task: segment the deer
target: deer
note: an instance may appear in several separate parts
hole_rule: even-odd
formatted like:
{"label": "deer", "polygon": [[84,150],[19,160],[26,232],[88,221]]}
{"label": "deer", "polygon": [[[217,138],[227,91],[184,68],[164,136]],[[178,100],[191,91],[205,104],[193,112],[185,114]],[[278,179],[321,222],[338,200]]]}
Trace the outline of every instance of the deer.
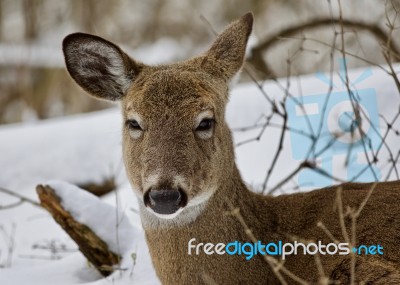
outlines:
{"label": "deer", "polygon": [[[63,41],[63,51],[68,72],[74,81],[89,94],[101,100],[119,101],[122,112],[122,153],[127,176],[139,203],[140,215],[153,265],[162,284],[396,284],[400,284],[400,182],[347,183],[306,192],[273,196],[257,194],[246,186],[235,162],[234,147],[231,131],[225,120],[225,109],[228,101],[231,81],[240,71],[244,63],[247,43],[253,27],[253,14],[249,12],[231,23],[215,40],[207,51],[185,61],[161,65],[147,65],[130,57],[117,45],[98,36],[82,33],[69,34]],[[285,243],[294,241],[321,242],[326,244],[354,239],[352,245],[375,245],[374,252],[382,250],[384,254],[355,254],[349,249],[343,254],[306,254],[301,247],[298,253],[285,256],[258,254],[249,260],[242,254],[225,254],[222,247],[233,241],[240,243],[252,242],[254,238],[263,241],[281,241]],[[351,209],[358,209],[356,223],[352,223]]]}

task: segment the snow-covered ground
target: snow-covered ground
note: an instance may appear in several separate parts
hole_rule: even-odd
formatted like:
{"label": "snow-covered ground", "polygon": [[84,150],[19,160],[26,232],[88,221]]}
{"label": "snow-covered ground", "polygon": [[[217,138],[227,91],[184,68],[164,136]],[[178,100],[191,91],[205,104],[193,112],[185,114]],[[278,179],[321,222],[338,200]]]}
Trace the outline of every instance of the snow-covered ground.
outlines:
{"label": "snow-covered ground", "polygon": [[[118,108],[98,112],[20,125],[9,125],[0,127],[0,187],[6,188],[37,201],[35,186],[51,180],[58,180],[76,184],[101,180],[115,175],[119,186],[116,192],[107,195],[100,200],[61,184],[54,184],[68,209],[76,216],[92,225],[99,233],[107,236],[111,248],[115,247],[119,239],[120,247],[116,249],[125,257],[121,270],[104,279],[89,265],[71,240],[52,219],[46,211],[27,203],[8,209],[0,209],[0,267],[0,284],[31,284],[35,285],[60,284],[157,284],[145,242],[134,196],[124,174],[121,155],[121,121]],[[280,128],[272,126],[267,127],[261,139],[236,147],[237,162],[245,181],[256,189],[261,187],[279,144]],[[269,115],[272,107],[253,83],[239,85],[233,90],[226,116],[231,127],[235,129],[254,125],[262,115]],[[371,76],[355,84],[363,70],[352,70],[349,75],[358,90],[374,89],[377,110],[390,122],[399,111],[400,97],[392,78],[378,68],[372,68]],[[296,157],[290,134],[288,132],[283,144],[283,150],[269,181],[267,187],[271,189],[296,168],[300,162]],[[289,91],[294,96],[309,96],[326,94],[329,85],[312,75],[297,78],[290,78]],[[388,149],[384,147],[379,153],[378,167],[381,179],[396,179],[396,172],[390,170]],[[288,81],[284,78],[278,82],[270,82],[264,85],[265,90],[272,99],[279,100],[284,96]],[[262,130],[261,126],[251,130],[234,132],[235,143],[240,143],[257,136]],[[385,141],[395,157],[400,151],[400,137],[391,130]],[[119,208],[118,216],[124,220],[119,228],[111,223],[118,218],[103,219],[99,212],[108,209],[116,215],[107,205]],[[332,172],[345,180],[347,172],[339,154],[339,159],[333,160]],[[0,193],[0,207],[16,202],[16,198]],[[281,188],[282,192],[288,192],[297,185],[297,175]],[[385,133],[387,125],[381,116],[376,127],[381,135]],[[335,92],[345,91],[338,77],[334,76]],[[116,232],[117,228],[131,238],[131,243]],[[281,125],[282,119],[273,116],[272,123]],[[393,122],[393,129],[400,130],[400,120]]]}

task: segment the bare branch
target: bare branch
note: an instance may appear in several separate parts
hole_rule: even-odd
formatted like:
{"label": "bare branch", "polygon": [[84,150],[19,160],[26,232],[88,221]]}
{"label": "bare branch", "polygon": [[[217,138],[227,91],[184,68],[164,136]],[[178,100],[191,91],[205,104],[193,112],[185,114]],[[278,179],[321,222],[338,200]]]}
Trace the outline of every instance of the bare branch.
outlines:
{"label": "bare branch", "polygon": [[14,197],[18,198],[23,202],[27,202],[35,206],[42,208],[40,204],[37,202],[14,192],[10,190],[3,188],[0,187],[0,192],[2,192]]}
{"label": "bare branch", "polygon": [[270,48],[279,42],[280,39],[285,38],[289,38],[294,35],[303,31],[313,29],[324,27],[330,27],[336,25],[357,30],[365,30],[369,32],[381,43],[389,43],[389,49],[395,53],[400,55],[400,51],[393,41],[389,40],[390,36],[381,28],[375,24],[371,24],[359,21],[344,19],[325,18],[327,19],[314,19],[302,24],[287,28],[274,34],[267,38],[251,49],[251,55],[248,61],[258,70],[262,72],[265,78],[275,78],[271,69],[266,63],[263,57],[263,53]]}

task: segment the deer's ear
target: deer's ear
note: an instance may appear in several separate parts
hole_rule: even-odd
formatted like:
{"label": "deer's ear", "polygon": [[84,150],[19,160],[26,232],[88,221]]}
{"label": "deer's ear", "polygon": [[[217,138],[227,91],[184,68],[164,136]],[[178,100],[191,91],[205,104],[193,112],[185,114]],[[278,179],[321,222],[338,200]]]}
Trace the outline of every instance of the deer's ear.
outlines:
{"label": "deer's ear", "polygon": [[253,14],[249,12],[229,25],[217,38],[206,54],[202,62],[202,66],[209,72],[221,75],[226,79],[230,79],[239,71],[243,64],[248,39],[251,33],[253,24]]}
{"label": "deer's ear", "polygon": [[131,84],[134,78],[140,71],[144,65],[135,62],[116,45],[102,38],[93,35],[81,33],[75,33],[67,36],[63,41],[63,51],[68,72],[75,81],[86,91],[90,94],[101,99],[110,100],[118,100],[122,98]]}

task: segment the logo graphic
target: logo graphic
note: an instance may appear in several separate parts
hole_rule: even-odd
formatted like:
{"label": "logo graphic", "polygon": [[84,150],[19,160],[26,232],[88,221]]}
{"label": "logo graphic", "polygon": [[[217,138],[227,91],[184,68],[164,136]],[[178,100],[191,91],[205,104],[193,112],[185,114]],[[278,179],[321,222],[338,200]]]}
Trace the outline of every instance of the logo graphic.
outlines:
{"label": "logo graphic", "polygon": [[271,242],[265,243],[261,241],[254,242],[256,243],[233,241],[226,244],[224,243],[196,243],[196,238],[193,238],[188,241],[188,255],[201,255],[199,254],[211,255],[215,254],[220,255],[225,255],[223,254],[244,256],[246,260],[251,260],[254,256],[259,255],[279,256],[285,261],[286,256],[295,255],[313,255],[317,254],[324,255],[347,255],[352,252],[358,255],[384,255],[384,248],[381,244],[363,245],[350,249],[350,245],[347,243],[332,243],[325,244],[321,241],[306,243],[296,241],[290,242],[284,242],[280,240],[276,242]]}
{"label": "logo graphic", "polygon": [[[334,85],[330,78],[321,73],[317,73],[317,78],[332,87],[332,92],[316,95],[310,95],[299,97],[288,97],[286,104],[288,115],[288,124],[291,130],[290,134],[293,159],[301,161],[306,160],[315,162],[317,166],[325,175],[312,169],[303,169],[298,176],[298,185],[303,186],[313,186],[322,187],[332,185],[336,176],[349,181],[355,181],[362,182],[375,181],[380,178],[380,170],[374,165],[369,164],[366,155],[377,150],[381,143],[376,93],[374,89],[358,89],[354,87],[372,75],[372,69],[367,69],[355,80],[349,83],[349,89],[346,85],[346,62],[342,59],[340,63],[340,69],[339,76],[342,83],[340,87]],[[340,174],[336,173],[339,168]]]}

